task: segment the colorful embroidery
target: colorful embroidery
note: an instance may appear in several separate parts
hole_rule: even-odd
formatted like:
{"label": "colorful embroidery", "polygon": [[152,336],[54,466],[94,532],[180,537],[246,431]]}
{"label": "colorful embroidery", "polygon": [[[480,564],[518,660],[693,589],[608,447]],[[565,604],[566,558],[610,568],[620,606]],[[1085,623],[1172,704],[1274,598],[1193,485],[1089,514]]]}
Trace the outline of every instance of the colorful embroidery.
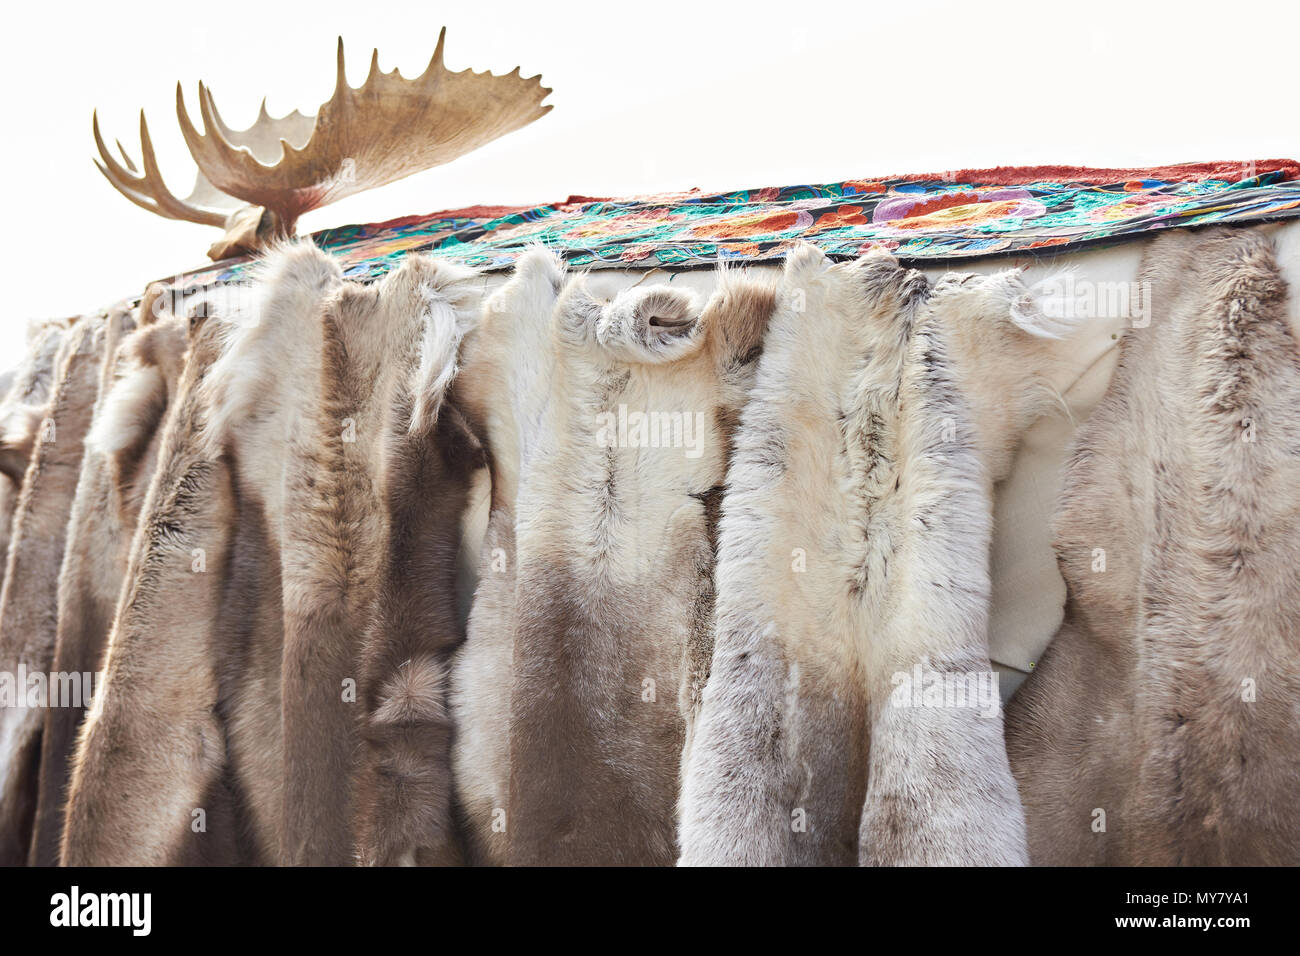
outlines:
{"label": "colorful embroidery", "polygon": [[[797,239],[814,243],[833,257],[852,258],[880,246],[909,261],[955,260],[1120,239],[1158,229],[1219,223],[1255,222],[1300,216],[1300,186],[1294,163],[1271,163],[1278,168],[1255,172],[1254,164],[1242,164],[1240,179],[1226,177],[1223,165],[1208,167],[1203,179],[1188,175],[1186,167],[1116,173],[1151,173],[1103,182],[1083,178],[1008,182],[1008,171],[994,170],[986,182],[970,177],[846,181],[836,184],[745,190],[711,195],[690,193],[622,200],[581,200],[522,209],[486,207],[328,230],[314,234],[313,241],[339,258],[348,277],[364,280],[382,276],[412,251],[446,256],[486,270],[507,268],[531,243],[551,246],[577,268],[643,268],[711,265],[720,260],[762,261],[780,258]],[[236,259],[189,274],[186,280],[203,284],[240,279],[250,262]]]}

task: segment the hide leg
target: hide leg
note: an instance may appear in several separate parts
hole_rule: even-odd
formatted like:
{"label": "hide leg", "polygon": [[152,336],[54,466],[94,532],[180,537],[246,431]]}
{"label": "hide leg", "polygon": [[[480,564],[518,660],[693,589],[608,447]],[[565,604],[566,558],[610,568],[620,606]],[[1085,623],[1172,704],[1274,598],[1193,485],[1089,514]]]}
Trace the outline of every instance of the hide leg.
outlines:
{"label": "hide leg", "polygon": [[851,865],[857,861],[854,837],[864,789],[865,709],[848,655],[800,661],[770,627],[745,631],[721,627],[688,764],[681,810],[681,865]]}
{"label": "hide leg", "polygon": [[[868,787],[859,834],[860,862],[865,865],[1027,865],[1023,811],[1008,764],[1003,736],[1000,700],[985,653],[947,650],[932,646],[930,655],[896,659],[897,665],[873,676]],[[937,682],[951,677],[973,690],[962,704],[934,695]],[[918,664],[922,675],[921,687],[915,686]]]}

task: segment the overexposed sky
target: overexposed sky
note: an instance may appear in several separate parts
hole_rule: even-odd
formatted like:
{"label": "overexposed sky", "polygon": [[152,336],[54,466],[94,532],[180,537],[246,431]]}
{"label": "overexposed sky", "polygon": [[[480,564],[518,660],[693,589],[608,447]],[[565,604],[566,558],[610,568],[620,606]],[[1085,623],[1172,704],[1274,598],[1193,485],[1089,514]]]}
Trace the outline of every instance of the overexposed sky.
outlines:
{"label": "overexposed sky", "polygon": [[1294,106],[1299,16],[1295,3],[1033,2],[711,2],[707,0],[375,2],[236,0],[191,5],[143,0],[135,3],[23,4],[6,8],[3,36],[5,212],[3,251],[11,289],[0,325],[0,366],[12,365],[30,319],[85,312],[141,290],[148,281],[201,265],[218,229],[156,218],[118,195],[92,167],[91,112],[98,106],[105,139],[118,138],[138,161],[138,110],[145,107],[162,171],[176,195],[188,194],[194,170],[174,118],[174,85],[180,79],[194,111],[198,79],[208,81],[226,120],[236,127],[249,125],[264,94],[274,116],[298,108],[311,113],[332,91],[336,36],[344,36],[352,84],[360,84],[375,45],[383,68],[417,76],[427,63],[441,25],[447,25],[446,65],[543,75],[554,109],[541,120],[452,163],[314,212],[300,221],[299,232],[465,205],[545,202],[575,194],[616,195],[691,188],[724,189],[1007,164],[1150,165],[1192,160],[1266,158],[1300,155],[1300,120]]}

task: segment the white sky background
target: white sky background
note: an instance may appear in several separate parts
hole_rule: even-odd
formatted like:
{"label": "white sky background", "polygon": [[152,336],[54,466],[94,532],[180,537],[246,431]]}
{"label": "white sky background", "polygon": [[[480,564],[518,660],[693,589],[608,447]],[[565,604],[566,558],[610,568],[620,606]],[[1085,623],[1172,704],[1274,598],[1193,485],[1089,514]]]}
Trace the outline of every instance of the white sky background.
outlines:
{"label": "white sky background", "polygon": [[387,2],[228,0],[194,5],[147,0],[133,3],[17,3],[6,8],[0,45],[6,82],[0,167],[6,187],[3,257],[9,291],[0,321],[0,368],[18,359],[29,319],[85,312],[141,290],[148,281],[201,265],[218,229],[161,219],[128,203],[92,167],[91,110],[98,106],[106,141],[118,138],[138,162],[138,110],[145,107],[161,168],[175,194],[188,195],[195,171],[174,118],[174,85],[181,80],[197,124],[197,80],[208,81],[226,121],[238,128],[250,124],[264,94],[272,114],[315,110],[333,91],[336,36],[344,36],[350,82],[360,84],[375,45],[383,68],[422,73],[444,23],[447,67],[543,75],[554,109],[541,120],[452,163],[311,213],[300,221],[299,232],[474,204],[536,204],[576,194],[621,195],[698,187],[714,190],[1010,164],[1151,165],[1194,160],[1293,157],[1300,153],[1300,116],[1295,107],[1300,6],[1293,3],[1021,2],[717,2],[675,0]]}

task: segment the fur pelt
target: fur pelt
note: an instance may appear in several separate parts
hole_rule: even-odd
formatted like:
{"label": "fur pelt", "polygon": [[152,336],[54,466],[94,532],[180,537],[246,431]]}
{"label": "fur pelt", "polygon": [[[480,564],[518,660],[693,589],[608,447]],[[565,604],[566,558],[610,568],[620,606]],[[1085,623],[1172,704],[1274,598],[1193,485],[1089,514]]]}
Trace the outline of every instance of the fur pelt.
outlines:
{"label": "fur pelt", "polygon": [[[186,319],[170,315],[157,321],[145,305],[132,320],[125,313],[110,316],[100,388],[68,527],[64,558],[58,581],[58,628],[54,662],[55,672],[83,674],[98,672],[126,571],[130,548],[143,499],[155,468],[163,418],[175,394],[186,347]],[[37,811],[30,862],[38,866],[58,863],[65,793],[76,733],[86,711],[82,706],[50,707],[45,714]]]}
{"label": "fur pelt", "polygon": [[[365,580],[336,593],[345,626],[334,639],[349,674],[356,658],[361,611],[369,619],[358,659],[362,715],[360,757],[356,769],[356,840],[358,861],[368,865],[457,863],[462,856],[451,809],[451,727],[446,700],[447,661],[464,636],[455,598],[461,518],[475,474],[484,464],[482,449],[449,393],[455,376],[460,343],[476,314],[476,275],[450,264],[415,256],[376,288],[346,287],[326,316],[326,391],[330,396],[322,420],[339,485],[322,496],[318,540],[331,542],[336,560],[317,563],[331,575],[318,588],[326,595],[359,571]],[[340,424],[352,422],[352,443],[340,441]],[[318,712],[305,709],[304,718],[318,720]]]}
{"label": "fur pelt", "polygon": [[[342,285],[341,270],[331,257],[305,242],[285,245],[268,254],[255,284],[257,320],[227,325],[222,351],[204,385],[208,448],[233,462],[240,509],[257,515],[258,540],[235,544],[239,561],[260,563],[261,586],[248,609],[255,622],[245,638],[244,657],[231,677],[234,690],[230,710],[233,785],[246,795],[250,830],[263,859],[289,864],[346,863],[352,858],[348,836],[349,774],[338,763],[318,766],[330,753],[349,752],[356,743],[349,725],[336,721],[343,690],[332,666],[337,649],[333,641],[286,640],[286,627],[301,628],[313,609],[304,606],[316,569],[311,568],[312,498],[316,475],[322,393],[323,315]],[[319,713],[309,714],[303,692],[322,703]]]}
{"label": "fur pelt", "polygon": [[1150,284],[1152,324],[1128,331],[1107,396],[1076,437],[1055,522],[1055,547],[1068,590],[1065,622],[1047,652],[1008,706],[1007,743],[1026,809],[1031,861],[1037,864],[1228,865],[1300,863],[1300,821],[1295,802],[1300,783],[1300,644],[1300,580],[1295,543],[1300,535],[1300,351],[1287,319],[1287,293],[1268,238],[1258,230],[1175,231],[1154,239],[1146,253],[1142,279]]}
{"label": "fur pelt", "polygon": [[198,320],[191,324],[187,359],[163,427],[156,472],[146,495],[107,649],[99,686],[80,730],[71,771],[60,858],[62,865],[154,865],[237,862],[242,859],[230,793],[222,777],[228,746],[222,711],[218,647],[223,638],[235,641],[244,625],[234,589],[253,583],[224,573],[229,541],[234,535],[235,497],[227,461],[209,459],[200,437],[203,414],[199,385],[218,352],[219,330],[216,320]]}
{"label": "fur pelt", "polygon": [[338,265],[305,242],[275,250],[262,265],[254,304],[231,303],[232,313],[192,322],[190,350],[159,453],[159,464],[145,503],[110,643],[104,679],[83,728],[68,806],[63,861],[75,863],[273,862],[280,857],[284,785],[280,682],[283,635],[280,547],[284,535],[286,470],[310,439],[319,388],[320,320],[324,301],[340,284]]}
{"label": "fur pelt", "polygon": [[[287,506],[296,518],[283,529],[284,641],[281,692],[285,736],[283,863],[352,863],[358,850],[365,863],[398,863],[419,848],[442,847],[449,834],[447,753],[438,758],[435,737],[448,747],[433,674],[459,637],[455,612],[454,561],[442,562],[447,546],[454,557],[464,493],[462,476],[441,457],[458,439],[457,416],[442,406],[468,316],[469,271],[415,256],[375,287],[345,284],[326,301],[320,320],[319,404],[307,440],[287,464]],[[410,678],[416,696],[403,699],[397,687]],[[371,626],[379,602],[385,621]],[[429,791],[442,777],[441,798]],[[354,824],[362,836],[355,849]]]}
{"label": "fur pelt", "polygon": [[66,325],[60,321],[33,330],[28,351],[18,366],[9,373],[8,383],[0,394],[0,576],[7,566],[8,547],[14,513],[36,435],[48,401],[60,346],[67,331]]}
{"label": "fur pelt", "polygon": [[504,864],[507,860],[506,809],[509,798],[509,721],[513,668],[515,589],[515,518],[520,476],[530,468],[538,440],[537,423],[550,401],[554,357],[550,344],[551,315],[563,282],[564,268],[559,259],[540,249],[528,252],[517,264],[510,280],[484,303],[480,324],[465,337],[464,366],[457,385],[474,431],[485,440],[490,476],[490,513],[480,549],[477,584],[467,626],[467,639],[453,657],[450,699],[454,732],[452,759],[457,812],[465,822],[468,862]]}
{"label": "fur pelt", "polygon": [[[90,424],[107,332],[105,316],[86,316],[63,337],[49,399],[42,418],[32,423],[33,447],[16,506],[3,588],[0,592],[0,670],[16,678],[21,671],[44,676],[48,692],[58,692],[49,679],[57,629],[57,583],[64,552],[65,535],[81,463],[84,437]],[[37,795],[41,734],[47,701],[28,701],[39,706],[0,706],[0,864],[19,864],[27,862]],[[15,691],[26,696],[27,686],[19,686]]]}
{"label": "fur pelt", "polygon": [[466,367],[466,392],[475,399],[488,391],[488,407],[479,407],[493,462],[493,504],[479,588],[456,678],[459,787],[476,838],[488,857],[514,864],[667,864],[675,859],[674,811],[686,720],[710,633],[714,531],[732,428],[754,366],[772,303],[770,287],[731,277],[702,312],[693,295],[668,285],[635,287],[602,304],[590,295],[581,276],[564,285],[561,265],[538,251],[521,262],[513,280],[486,308],[478,364]]}
{"label": "fur pelt", "polygon": [[991,682],[986,636],[992,483],[1008,470],[1018,434],[1049,407],[1060,368],[1056,328],[1042,316],[1016,273],[944,277],[934,284],[881,254],[834,267],[818,250],[802,246],[789,257],[751,398],[743,413],[722,510],[717,571],[716,645],[683,787],[680,834],[683,864],[1019,864],[1025,861],[1022,811],[1004,752],[998,696],[951,706],[919,706],[902,682],[921,672]]}

